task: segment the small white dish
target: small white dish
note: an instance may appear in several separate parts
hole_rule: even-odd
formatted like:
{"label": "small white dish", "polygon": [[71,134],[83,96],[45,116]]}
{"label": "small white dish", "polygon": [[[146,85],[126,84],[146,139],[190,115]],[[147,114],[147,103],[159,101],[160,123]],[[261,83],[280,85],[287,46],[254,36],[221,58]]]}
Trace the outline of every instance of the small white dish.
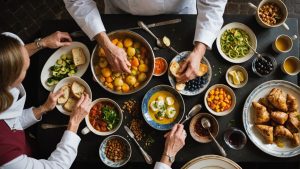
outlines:
{"label": "small white dish", "polygon": [[77,71],[74,75],[74,76],[81,77],[86,71],[89,65],[90,59],[90,53],[88,48],[83,43],[77,42],[71,42],[71,45],[62,47],[57,50],[49,57],[42,70],[40,78],[41,82],[41,83],[45,89],[52,92],[55,86],[48,86],[46,83],[47,80],[50,76],[50,67],[56,64],[56,61],[60,58],[62,54],[71,52],[72,49],[78,47],[82,48],[84,53],[86,57],[86,63],[77,67]]}
{"label": "small white dish", "polygon": [[[70,77],[68,77],[63,79],[60,81],[59,82],[55,87],[53,91],[54,92],[56,92],[60,90],[61,88],[62,87],[66,85],[67,84],[71,84],[75,81],[84,86],[85,87],[85,91],[89,96],[91,100],[92,98],[92,92],[88,84],[82,79],[78,77],[74,76]],[[63,108],[63,105],[61,105],[57,104],[56,107],[61,113],[69,116],[72,113],[67,111]]]}
{"label": "small white dish", "polygon": [[[234,92],[229,86],[222,84],[216,84],[212,86],[206,91],[204,98],[205,107],[206,107],[208,111],[214,115],[219,116],[224,116],[230,113],[231,113],[234,108],[236,104],[236,97]],[[213,110],[208,106],[207,99],[208,95],[210,91],[216,88],[221,88],[219,87],[223,88],[231,95],[232,101],[231,105],[229,109],[221,112],[217,112]]]}
{"label": "small white dish", "polygon": [[160,57],[155,57],[155,61],[159,59],[163,61],[165,65],[165,69],[163,70],[164,71],[159,74],[156,74],[155,71],[156,67],[155,69],[155,63],[154,66],[154,71],[153,75],[156,76],[161,76],[165,74],[168,69],[168,64],[166,60],[164,58]]}
{"label": "small white dish", "polygon": [[[225,77],[227,82],[229,85],[230,86],[234,88],[241,88],[245,86],[247,84],[248,80],[248,75],[247,71],[244,67],[237,65],[233,65],[235,66],[231,66],[227,71],[225,75],[227,77]],[[230,76],[229,74],[230,70],[231,72],[232,70],[241,71],[244,76],[244,81],[239,84],[240,85],[235,85],[233,82],[232,78],[228,77]]]}
{"label": "small white dish", "polygon": [[221,29],[217,37],[216,43],[218,51],[223,58],[228,61],[232,63],[242,63],[248,61],[254,54],[254,52],[250,49],[249,53],[243,57],[234,59],[229,57],[222,51],[221,44],[221,37],[224,32],[229,29],[237,28],[242,30],[246,32],[250,37],[251,43],[252,48],[256,50],[257,48],[257,40],[256,36],[252,30],[246,25],[241,23],[235,22],[225,25],[222,29]]}

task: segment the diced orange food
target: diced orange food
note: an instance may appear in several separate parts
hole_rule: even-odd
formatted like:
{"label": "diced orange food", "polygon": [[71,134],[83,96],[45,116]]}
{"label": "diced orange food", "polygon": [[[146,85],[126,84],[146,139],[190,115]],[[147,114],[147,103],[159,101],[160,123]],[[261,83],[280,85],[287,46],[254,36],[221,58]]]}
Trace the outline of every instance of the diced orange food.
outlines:
{"label": "diced orange food", "polygon": [[224,88],[220,87],[221,88],[216,88],[209,91],[208,97],[206,99],[208,105],[213,111],[218,112],[222,112],[228,110],[231,106],[232,102],[232,98],[228,91],[227,92]]}

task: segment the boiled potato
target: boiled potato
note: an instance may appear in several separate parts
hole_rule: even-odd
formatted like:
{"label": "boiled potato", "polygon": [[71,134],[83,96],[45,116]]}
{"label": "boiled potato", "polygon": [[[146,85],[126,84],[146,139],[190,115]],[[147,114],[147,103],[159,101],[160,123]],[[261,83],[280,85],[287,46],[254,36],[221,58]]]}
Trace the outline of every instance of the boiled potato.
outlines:
{"label": "boiled potato", "polygon": [[127,54],[129,57],[133,57],[135,54],[136,53],[135,48],[131,47],[128,47],[127,50]]}
{"label": "boiled potato", "polygon": [[146,64],[142,64],[138,66],[140,67],[138,68],[140,72],[148,72],[148,66]]}
{"label": "boiled potato", "polygon": [[130,85],[134,85],[136,82],[137,81],[135,76],[133,76],[129,75],[128,77],[127,75],[126,82],[126,83]]}
{"label": "boiled potato", "polygon": [[112,73],[110,69],[106,67],[107,68],[103,68],[101,71],[101,72],[104,77],[108,77],[111,76]]}
{"label": "boiled potato", "polygon": [[128,92],[130,89],[129,85],[125,83],[123,83],[122,88],[123,93],[124,92]]}
{"label": "boiled potato", "polygon": [[115,86],[120,87],[123,85],[123,81],[122,78],[115,78],[114,83]]}
{"label": "boiled potato", "polygon": [[138,80],[139,82],[143,82],[147,77],[145,73],[140,73],[138,76]]}
{"label": "boiled potato", "polygon": [[100,58],[99,62],[99,66],[102,68],[103,68],[107,67],[108,63],[106,59],[104,58]]}
{"label": "boiled potato", "polygon": [[124,41],[124,46],[127,47],[127,48],[132,46],[133,44],[133,43],[132,39],[128,38],[127,37]]}
{"label": "boiled potato", "polygon": [[117,45],[119,48],[123,48],[123,43],[119,41],[117,44]]}

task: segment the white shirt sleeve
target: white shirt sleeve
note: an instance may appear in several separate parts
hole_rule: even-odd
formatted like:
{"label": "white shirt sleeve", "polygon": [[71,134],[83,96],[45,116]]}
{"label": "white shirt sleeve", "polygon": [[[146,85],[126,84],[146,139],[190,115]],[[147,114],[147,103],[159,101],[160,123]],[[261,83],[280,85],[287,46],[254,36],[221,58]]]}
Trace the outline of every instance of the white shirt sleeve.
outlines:
{"label": "white shirt sleeve", "polygon": [[93,0],[64,0],[64,1],[66,8],[70,14],[81,28],[88,36],[91,40],[99,33],[105,31],[105,29],[101,18],[96,4]]}
{"label": "white shirt sleeve", "polygon": [[198,10],[196,26],[194,41],[195,42],[196,41],[201,42],[208,46],[210,50],[214,41],[223,23],[223,15],[227,1],[228,0],[197,0],[197,10]]}
{"label": "white shirt sleeve", "polygon": [[25,129],[29,127],[37,122],[41,120],[42,119],[36,119],[36,118],[32,110],[33,107],[32,107],[28,109],[24,109],[22,113],[22,116],[19,117],[20,122],[23,129]]}
{"label": "white shirt sleeve", "polygon": [[29,157],[25,155],[22,155],[16,158],[0,167],[0,169],[69,169],[71,166],[76,157],[77,153],[77,149],[80,142],[80,139],[78,135],[70,131],[65,131],[63,136],[55,151],[54,150],[48,159],[48,160],[41,159],[39,160],[32,158]]}
{"label": "white shirt sleeve", "polygon": [[170,169],[172,168],[168,165],[161,162],[156,162],[155,167],[154,165],[154,169]]}

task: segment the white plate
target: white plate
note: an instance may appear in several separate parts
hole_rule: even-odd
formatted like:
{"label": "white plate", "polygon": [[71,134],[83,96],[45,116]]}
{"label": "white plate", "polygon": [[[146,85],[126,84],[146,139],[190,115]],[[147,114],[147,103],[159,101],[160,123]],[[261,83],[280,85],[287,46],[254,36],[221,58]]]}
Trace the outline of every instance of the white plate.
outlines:
{"label": "white plate", "polygon": [[245,31],[250,37],[251,41],[251,45],[256,51],[257,47],[257,40],[256,36],[252,30],[246,25],[241,23],[235,22],[225,25],[222,29],[221,29],[217,37],[216,43],[217,47],[218,50],[222,57],[226,60],[232,63],[241,63],[245,62],[251,58],[254,54],[254,53],[250,48],[250,52],[245,56],[241,58],[233,59],[229,57],[224,53],[223,52],[221,48],[220,40],[222,35],[226,30],[234,28],[238,28]]}
{"label": "white plate", "polygon": [[77,71],[75,75],[74,73],[74,76],[81,77],[86,71],[88,67],[90,60],[90,53],[88,49],[83,43],[77,42],[71,42],[71,45],[62,47],[55,51],[49,58],[45,64],[42,70],[40,80],[41,78],[41,82],[44,88],[49,91],[53,91],[55,85],[50,87],[46,83],[47,79],[50,77],[50,73],[49,68],[54,65],[55,65],[56,61],[60,58],[62,54],[66,53],[71,52],[72,49],[77,47],[81,47],[86,57],[86,63],[77,67]]}
{"label": "white plate", "polygon": [[[89,94],[91,100],[92,98],[92,92],[88,84],[82,79],[78,77],[74,76],[70,77],[67,77],[63,79],[60,81],[59,82],[55,87],[53,91],[53,92],[57,92],[62,87],[67,84],[70,84],[74,82],[75,81],[84,86],[85,87],[85,91]],[[57,104],[56,107],[60,112],[66,115],[70,115],[70,112],[66,111],[63,107],[63,105],[61,105]]]}
{"label": "white plate", "polygon": [[196,158],[190,161],[181,168],[182,169],[242,169],[240,166],[233,161],[227,158],[221,156],[215,155],[205,155]]}
{"label": "white plate", "polygon": [[[261,98],[267,96],[272,89],[273,88],[280,88],[283,92],[291,94],[296,97],[296,98],[299,102],[300,98],[300,87],[290,82],[281,80],[273,80],[264,83],[255,88],[250,94],[247,99],[244,105],[243,112],[243,124],[246,132],[251,141],[260,149],[266,153],[277,157],[291,157],[300,154],[300,146],[296,147],[292,147],[289,143],[291,142],[289,141],[285,140],[285,147],[281,148],[279,147],[275,144],[268,144],[264,143],[264,139],[263,138],[254,127],[254,110],[252,106],[252,101],[257,101]],[[300,108],[298,108],[298,111],[300,111]]]}

